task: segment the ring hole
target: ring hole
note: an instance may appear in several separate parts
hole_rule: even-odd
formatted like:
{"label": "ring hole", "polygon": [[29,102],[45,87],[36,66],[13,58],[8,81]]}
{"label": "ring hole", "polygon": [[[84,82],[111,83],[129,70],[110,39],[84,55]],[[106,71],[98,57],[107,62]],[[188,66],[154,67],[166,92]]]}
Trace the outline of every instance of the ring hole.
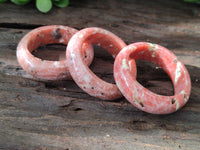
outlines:
{"label": "ring hole", "polygon": [[141,84],[146,88],[155,93],[162,95],[170,96],[174,94],[174,91],[172,82],[170,78],[161,67],[160,67],[155,64],[145,60],[136,60],[137,68],[137,81]]}
{"label": "ring hole", "polygon": [[39,47],[34,50],[33,50],[32,54],[36,57],[37,57],[43,60],[55,61],[59,61],[67,59],[66,58],[66,45],[62,44],[46,44],[48,45],[44,45]]}
{"label": "ring hole", "polygon": [[99,46],[95,45],[93,45],[94,51],[94,59],[92,63],[89,68],[90,68],[92,72],[94,72],[96,76],[97,76],[103,80],[107,82],[115,84],[114,78],[113,75],[113,70],[114,58],[110,55],[112,54],[110,54],[103,48]]}

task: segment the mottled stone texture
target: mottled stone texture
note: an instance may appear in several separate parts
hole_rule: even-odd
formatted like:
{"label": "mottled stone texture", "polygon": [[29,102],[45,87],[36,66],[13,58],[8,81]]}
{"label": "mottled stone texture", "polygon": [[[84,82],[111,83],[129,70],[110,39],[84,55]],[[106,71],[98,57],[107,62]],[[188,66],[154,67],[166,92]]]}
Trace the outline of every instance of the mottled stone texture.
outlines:
{"label": "mottled stone texture", "polygon": [[[117,56],[115,60],[114,67],[114,77],[118,87],[127,100],[135,106],[141,110],[149,113],[156,114],[169,114],[174,112],[178,110],[184,106],[187,102],[189,98],[191,90],[191,80],[188,72],[184,65],[177,58],[171,51],[159,45],[145,42],[138,42],[129,45],[121,50]],[[155,63],[157,65],[163,69],[169,76],[173,84],[174,90],[174,94],[171,96],[157,94],[149,90],[141,85],[134,77],[134,72],[131,67],[130,62],[135,59],[140,59]]]}
{"label": "mottled stone texture", "polygon": [[[137,149],[145,150],[149,149],[158,150],[162,149],[169,150],[194,150],[199,149],[200,145],[200,68],[200,54],[199,50],[200,36],[200,11],[199,6],[192,4],[185,3],[181,0],[87,0],[71,0],[69,7],[61,9],[54,7],[51,12],[47,14],[43,14],[37,11],[34,5],[21,6],[17,6],[11,3],[0,4],[0,113],[0,149],[26,149],[30,150],[37,149],[42,150],[46,149],[51,150],[80,150],[125,149],[130,150]],[[123,98],[113,101],[102,101],[96,98],[90,96],[84,92],[72,81],[39,81],[28,74],[21,68],[17,62],[16,55],[16,48],[18,43],[23,36],[32,29],[44,25],[51,25],[58,24],[65,25],[79,29],[87,27],[95,26],[107,29],[118,36],[128,44],[135,42],[144,41],[158,44],[168,48],[177,55],[178,59],[185,64],[191,77],[192,85],[192,89],[190,98],[187,104],[180,110],[170,115],[153,115],[145,113],[133,106]],[[165,95],[173,95],[173,88],[170,79],[160,67],[145,61],[136,61],[137,65],[137,80],[144,86],[154,92]],[[102,79],[108,82],[114,83],[112,71],[114,59],[105,51],[98,47],[95,47],[95,58],[90,68],[98,76]],[[58,60],[65,57],[65,46],[61,45],[42,46],[39,50],[32,53],[41,58],[52,60]]]}
{"label": "mottled stone texture", "polygon": [[[50,26],[45,26],[37,28],[31,31],[24,36],[20,41],[17,48],[17,58],[20,65],[27,72],[33,76],[39,79],[50,80],[54,80],[71,79],[70,72],[69,74],[67,59],[65,58],[62,60],[53,61],[41,59],[31,54],[32,51],[44,45],[51,44],[60,44],[67,45],[72,36],[77,32],[77,30],[66,26],[58,25],[52,25]],[[92,60],[93,60],[94,52],[91,44],[85,43],[83,43],[81,48],[80,49],[82,53],[81,54],[81,59],[83,59],[84,63],[87,65],[91,64]],[[48,53],[45,54],[48,55]]]}

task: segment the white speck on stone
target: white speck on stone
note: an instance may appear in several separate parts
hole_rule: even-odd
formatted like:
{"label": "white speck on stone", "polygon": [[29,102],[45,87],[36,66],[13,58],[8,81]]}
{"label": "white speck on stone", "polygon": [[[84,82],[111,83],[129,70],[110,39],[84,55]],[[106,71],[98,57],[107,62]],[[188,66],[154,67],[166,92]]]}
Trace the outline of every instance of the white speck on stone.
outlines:
{"label": "white speck on stone", "polygon": [[91,79],[90,78],[89,76],[85,75],[83,78],[83,80],[87,83],[89,83]]}
{"label": "white speck on stone", "polygon": [[85,35],[81,34],[80,33],[79,38],[83,38],[84,36]]}
{"label": "white speck on stone", "polygon": [[184,95],[185,93],[184,89],[183,91],[182,89],[181,94]]}
{"label": "white speck on stone", "polygon": [[57,61],[56,62],[55,60],[54,65],[57,69],[60,65],[61,64]]}
{"label": "white speck on stone", "polygon": [[156,44],[148,43],[149,45],[149,49],[148,50],[150,51],[155,51],[153,52],[152,52],[151,57],[152,55],[152,58],[156,57],[156,56],[158,49],[158,45]]}
{"label": "white speck on stone", "polygon": [[157,69],[161,68],[157,66],[155,68]]}
{"label": "white speck on stone", "polygon": [[75,54],[73,53],[71,53],[71,58],[74,59],[75,58]]}
{"label": "white speck on stone", "polygon": [[67,28],[61,25],[55,25],[55,28],[59,28],[65,30],[67,30]]}
{"label": "white speck on stone", "polygon": [[178,62],[177,63],[175,74],[175,84],[178,82],[179,78],[181,75],[181,64],[182,63]]}
{"label": "white speck on stone", "polygon": [[108,31],[105,31],[106,36],[108,33]]}
{"label": "white speck on stone", "polygon": [[96,44],[99,46],[101,46],[101,43]]}
{"label": "white speck on stone", "polygon": [[112,43],[111,45],[110,43],[109,47],[113,47]]}
{"label": "white speck on stone", "polygon": [[59,43],[63,43],[64,41],[64,39],[62,37],[59,41]]}
{"label": "white speck on stone", "polygon": [[98,28],[95,28],[93,34],[99,33],[98,32]]}
{"label": "white speck on stone", "polygon": [[126,59],[123,59],[122,62],[122,68],[126,70],[129,69],[130,69],[126,62]]}
{"label": "white speck on stone", "polygon": [[184,90],[182,90],[181,93],[184,97],[184,101],[187,102],[188,98],[187,99],[186,94]]}
{"label": "white speck on stone", "polygon": [[114,54],[111,56],[114,58],[116,58],[116,55]]}
{"label": "white speck on stone", "polygon": [[63,75],[62,78],[64,79],[68,76],[65,75]]}
{"label": "white speck on stone", "polygon": [[153,51],[153,50],[157,51],[158,49],[158,45],[156,44],[148,43],[149,45],[149,51]]}
{"label": "white speck on stone", "polygon": [[180,106],[179,102],[176,100],[176,110],[178,110]]}
{"label": "white speck on stone", "polygon": [[190,96],[186,96],[186,103],[188,101],[189,97]]}
{"label": "white speck on stone", "polygon": [[41,36],[43,39],[44,35],[45,34],[40,34],[40,38]]}
{"label": "white speck on stone", "polygon": [[178,58],[177,57],[174,59],[174,63],[177,63],[178,62]]}
{"label": "white speck on stone", "polygon": [[143,92],[141,97],[143,98],[144,96],[144,92]]}
{"label": "white speck on stone", "polygon": [[156,58],[156,54],[158,53],[154,52],[152,54],[153,59],[155,56]]}
{"label": "white speck on stone", "polygon": [[135,46],[131,47],[130,46],[130,51],[132,51],[132,52],[136,50],[138,48]]}

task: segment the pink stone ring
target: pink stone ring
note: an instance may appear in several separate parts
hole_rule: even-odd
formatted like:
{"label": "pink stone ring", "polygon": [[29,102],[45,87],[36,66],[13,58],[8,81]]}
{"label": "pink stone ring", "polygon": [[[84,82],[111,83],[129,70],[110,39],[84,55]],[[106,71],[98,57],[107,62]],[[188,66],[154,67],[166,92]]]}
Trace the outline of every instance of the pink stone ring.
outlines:
{"label": "pink stone ring", "polygon": [[[122,94],[125,96],[128,101],[138,108],[146,112],[156,114],[167,114],[175,112],[186,104],[189,98],[191,90],[191,82],[190,77],[186,68],[177,58],[172,52],[165,48],[160,45],[142,42],[138,42],[140,43],[136,43],[126,46],[128,47],[123,48],[117,56],[114,63],[114,75],[115,81]],[[169,76],[171,78],[174,88],[174,96],[165,96],[156,94],[150,91],[137,82],[135,76],[131,70],[130,72],[130,67],[129,62],[134,59],[141,59],[149,61],[154,63],[161,67]]]}
{"label": "pink stone ring", "polygon": [[[92,28],[86,28],[82,30],[81,30],[74,35],[69,42],[67,48],[67,58],[69,66],[69,70],[72,77],[79,87],[92,96],[105,100],[111,100],[116,99],[122,97],[122,95],[117,86],[114,84],[109,83],[102,80],[93,73],[88,67],[83,60],[82,55],[83,55],[81,49],[82,46],[85,41],[89,42],[89,43],[98,45],[102,47],[106,50],[115,58],[115,56],[119,53],[121,49],[125,47],[126,45],[121,39],[112,33],[106,30],[100,28],[94,27],[90,27]],[[136,67],[134,59],[132,62],[133,75],[135,78],[136,74]]]}
{"label": "pink stone ring", "polygon": [[[52,25],[50,26],[46,26],[35,29],[25,35],[19,43],[17,49],[17,58],[19,63],[25,71],[37,78],[48,80],[56,80],[67,79],[71,78],[68,68],[67,60],[56,61],[52,61],[42,60],[38,58],[31,54],[31,52],[40,46],[47,44],[59,43],[67,45],[70,39],[78,30],[66,26],[56,25]],[[83,58],[85,64],[88,65],[92,62],[94,54],[92,45],[91,45],[86,42],[85,42],[80,49],[81,51],[81,56],[79,56]]]}

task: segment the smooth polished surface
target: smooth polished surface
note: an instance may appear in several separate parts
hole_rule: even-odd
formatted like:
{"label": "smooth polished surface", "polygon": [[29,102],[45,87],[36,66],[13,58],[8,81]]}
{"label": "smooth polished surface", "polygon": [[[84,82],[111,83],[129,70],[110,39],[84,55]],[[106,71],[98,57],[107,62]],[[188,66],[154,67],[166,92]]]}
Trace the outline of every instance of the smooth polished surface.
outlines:
{"label": "smooth polished surface", "polygon": [[[86,40],[91,43],[102,47],[106,50],[115,58],[119,51],[127,45],[118,37],[112,33],[106,30],[100,28],[94,27],[90,27],[92,28],[86,28],[81,30],[74,35],[71,39],[67,47],[67,58],[71,75],[74,80],[80,88],[92,96],[102,99],[107,100],[111,100],[116,99],[122,97],[121,93],[115,84],[112,84],[104,81],[98,77],[90,70],[81,57],[82,55],[81,48],[83,44]],[[135,61],[132,61],[132,67],[136,76],[136,70]]]}
{"label": "smooth polished surface", "polygon": [[[32,55],[31,52],[40,46],[42,46],[48,44],[53,44],[58,43],[67,45],[70,39],[78,30],[66,26],[56,25],[52,25],[50,26],[45,26],[38,28],[35,29],[31,31],[22,38],[18,45],[17,50],[17,58],[19,63],[23,68],[24,70],[35,77],[39,78],[40,79],[53,80],[70,79],[71,77],[69,73],[67,61],[66,60],[54,61],[43,60]],[[92,45],[87,44],[89,43],[84,43],[82,47],[81,48],[82,54],[81,56],[88,66],[91,62],[92,62],[94,53],[93,54],[93,50]]]}
{"label": "smooth polished surface", "polygon": [[[191,82],[190,77],[186,68],[185,67],[172,52],[165,48],[159,45],[150,43],[142,42],[131,44],[124,48],[117,56],[114,65],[114,75],[116,83],[122,93],[126,98],[130,102],[135,106],[140,109],[146,112],[156,114],[167,114],[172,113],[183,107],[187,102],[189,98],[191,90]],[[161,67],[169,76],[173,82],[174,90],[174,96],[169,96],[159,95],[150,91],[146,88],[145,88],[139,83],[138,83],[130,69],[129,62],[133,59],[141,59],[149,61],[154,63]]]}

